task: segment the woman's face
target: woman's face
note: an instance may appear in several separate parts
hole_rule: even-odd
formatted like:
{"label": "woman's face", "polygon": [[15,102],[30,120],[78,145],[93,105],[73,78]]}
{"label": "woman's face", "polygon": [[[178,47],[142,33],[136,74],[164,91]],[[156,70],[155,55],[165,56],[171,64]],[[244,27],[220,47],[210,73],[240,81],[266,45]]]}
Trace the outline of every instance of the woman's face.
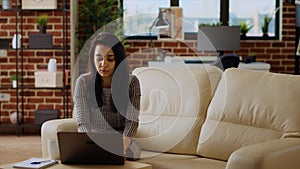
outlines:
{"label": "woman's face", "polygon": [[113,51],[110,47],[103,45],[97,45],[95,49],[94,58],[94,62],[97,70],[101,77],[112,77],[115,69],[115,56]]}

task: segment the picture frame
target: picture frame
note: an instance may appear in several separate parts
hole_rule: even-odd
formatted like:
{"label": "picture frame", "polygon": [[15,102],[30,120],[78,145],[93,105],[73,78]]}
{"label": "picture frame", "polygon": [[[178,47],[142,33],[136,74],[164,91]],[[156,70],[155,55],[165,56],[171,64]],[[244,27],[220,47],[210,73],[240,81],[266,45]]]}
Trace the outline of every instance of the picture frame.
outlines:
{"label": "picture frame", "polygon": [[183,9],[180,7],[169,7],[165,8],[159,8],[159,12],[160,12],[164,15],[165,19],[169,22],[169,27],[167,28],[162,28],[158,30],[158,40],[182,40],[184,39],[184,35],[182,25]]}
{"label": "picture frame", "polygon": [[22,0],[22,9],[27,10],[52,10],[57,9],[57,0]]}

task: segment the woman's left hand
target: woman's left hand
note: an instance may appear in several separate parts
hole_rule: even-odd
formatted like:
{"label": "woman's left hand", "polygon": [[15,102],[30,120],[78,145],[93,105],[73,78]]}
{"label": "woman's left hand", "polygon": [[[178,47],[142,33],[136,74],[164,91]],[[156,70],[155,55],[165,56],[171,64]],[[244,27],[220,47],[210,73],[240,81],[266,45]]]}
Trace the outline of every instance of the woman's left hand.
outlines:
{"label": "woman's left hand", "polygon": [[129,146],[131,142],[131,138],[129,137],[124,136],[123,139],[124,155],[126,154],[126,151]]}

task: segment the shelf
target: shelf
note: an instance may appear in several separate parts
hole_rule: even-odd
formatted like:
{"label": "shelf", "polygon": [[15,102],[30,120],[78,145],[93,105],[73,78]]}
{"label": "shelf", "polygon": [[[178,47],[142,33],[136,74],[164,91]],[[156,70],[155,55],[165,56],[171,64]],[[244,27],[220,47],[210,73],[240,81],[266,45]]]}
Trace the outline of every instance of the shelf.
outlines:
{"label": "shelf", "polygon": [[19,128],[20,126],[21,125],[7,123],[0,123],[0,128]]}
{"label": "shelf", "polygon": [[56,47],[52,48],[20,48],[16,49],[12,48],[6,48],[3,50],[20,50],[18,51],[23,50],[64,50],[64,48],[62,47]]}
{"label": "shelf", "polygon": [[[55,90],[59,90],[70,89],[70,85],[67,85],[63,87],[37,87],[30,85],[25,85],[27,86],[22,86],[18,87],[18,89],[44,89]],[[0,86],[0,90],[3,89],[9,89],[16,90],[17,88],[12,88],[14,87],[10,86],[6,85],[8,86]]]}
{"label": "shelf", "polygon": [[[61,58],[62,69],[63,73],[63,87],[35,87],[35,82],[31,81],[25,81],[23,77],[19,79],[17,88],[13,88],[10,83],[5,83],[5,85],[1,85],[0,88],[1,92],[9,91],[10,93],[14,93],[16,98],[14,102],[15,104],[16,112],[23,113],[24,115],[26,109],[24,105],[27,104],[26,99],[27,95],[26,94],[27,90],[31,91],[36,90],[49,90],[52,92],[59,92],[62,94],[54,97],[61,97],[62,99],[63,106],[60,111],[64,111],[63,112],[64,117],[68,117],[69,112],[68,101],[69,103],[68,95],[68,91],[71,87],[70,86],[65,79],[68,78],[66,73],[68,69],[68,63],[66,63],[69,58],[68,52],[69,48],[68,43],[68,13],[69,9],[65,8],[68,6],[68,1],[64,0],[59,2],[57,9],[22,9],[22,1],[16,1],[11,9],[3,10],[5,9],[0,9],[0,11],[9,12],[13,13],[15,15],[15,19],[9,22],[15,22],[15,29],[14,33],[17,34],[18,33],[24,35],[23,39],[30,38],[30,32],[34,34],[31,29],[27,28],[25,24],[30,24],[26,18],[24,18],[28,16],[27,12],[22,11],[42,11],[44,12],[53,11],[52,16],[58,17],[57,16],[61,17],[62,21],[62,28],[60,28],[63,37],[59,36],[62,39],[51,45],[45,46],[41,46],[47,48],[30,48],[33,47],[40,47],[32,45],[29,41],[20,41],[23,43],[19,43],[20,47],[15,49],[8,45],[2,46],[5,50],[9,50],[9,52],[15,55],[15,70],[16,74],[25,74],[33,70],[24,69],[27,63],[31,64],[26,60],[24,61],[27,51],[34,52],[38,51],[45,52],[43,51],[55,53],[53,55]],[[40,125],[32,124],[11,124],[1,123],[1,117],[0,119],[0,128],[15,128],[18,134],[23,133],[25,128],[40,128]],[[10,45],[13,38],[14,37],[9,37],[11,38],[6,38]],[[40,14],[35,12],[34,16]],[[31,63],[37,65],[41,63]],[[48,36],[52,33],[47,33]],[[0,118],[1,116],[1,109],[0,111]],[[38,55],[36,52],[34,55]],[[57,36],[53,34],[53,36]],[[28,76],[32,76],[31,74]]]}
{"label": "shelf", "polygon": [[3,85],[5,86],[0,86],[0,89],[15,89],[17,88],[13,88],[12,85]]}

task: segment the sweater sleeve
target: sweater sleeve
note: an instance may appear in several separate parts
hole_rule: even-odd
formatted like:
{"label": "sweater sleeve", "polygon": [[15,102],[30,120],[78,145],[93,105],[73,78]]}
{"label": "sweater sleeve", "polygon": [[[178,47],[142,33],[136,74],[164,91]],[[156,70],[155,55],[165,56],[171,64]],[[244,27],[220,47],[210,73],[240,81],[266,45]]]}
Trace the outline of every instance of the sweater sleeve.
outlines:
{"label": "sweater sleeve", "polygon": [[134,76],[132,76],[131,81],[129,87],[129,96],[130,102],[127,109],[125,124],[125,127],[123,135],[129,137],[134,137],[134,136],[136,133],[138,127],[139,121],[140,102],[141,93],[140,88],[140,84],[138,78]]}
{"label": "sweater sleeve", "polygon": [[88,111],[89,113],[88,95],[87,86],[85,81],[83,77],[81,75],[77,80],[75,86],[73,101],[74,101],[74,106],[73,110],[74,114],[73,114],[75,118],[78,123],[78,131],[81,132],[86,132],[87,130],[87,126],[89,123],[89,116]]}

